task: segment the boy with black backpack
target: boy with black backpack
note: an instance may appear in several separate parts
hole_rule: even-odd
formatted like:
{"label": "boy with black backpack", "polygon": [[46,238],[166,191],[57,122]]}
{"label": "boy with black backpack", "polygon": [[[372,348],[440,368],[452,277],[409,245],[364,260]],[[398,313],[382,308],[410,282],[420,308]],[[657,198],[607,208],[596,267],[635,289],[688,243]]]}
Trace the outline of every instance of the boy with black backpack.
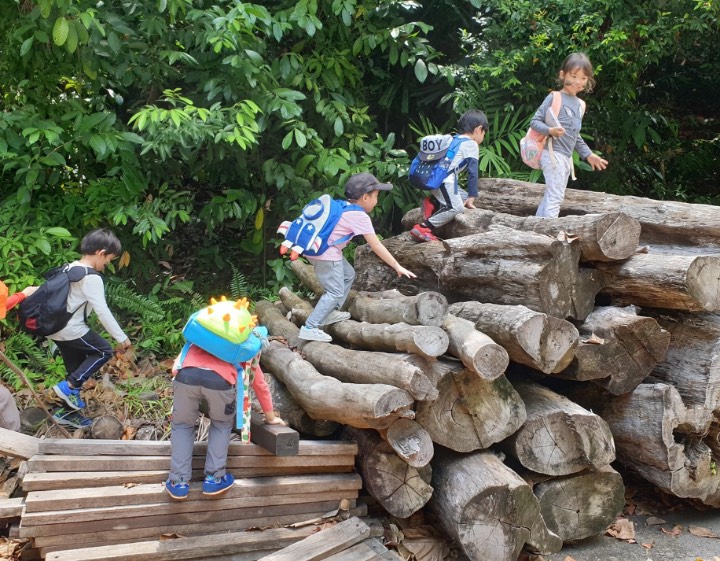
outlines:
{"label": "boy with black backpack", "polygon": [[[458,133],[455,138],[456,148],[448,167],[450,172],[440,184],[438,188],[431,191],[431,195],[425,198],[422,206],[424,221],[415,225],[409,233],[413,239],[420,242],[437,241],[436,229],[452,220],[466,208],[475,208],[473,203],[478,194],[478,174],[479,146],[483,141],[489,126],[487,118],[481,110],[471,109],[462,114],[458,122]],[[458,187],[458,174],[467,171],[467,193]],[[413,180],[411,167],[411,183],[416,184]]]}
{"label": "boy with black backpack", "polygon": [[128,349],[132,344],[117,322],[108,307],[106,300],[103,280],[100,274],[109,262],[121,253],[121,243],[114,233],[108,229],[96,229],[87,234],[82,240],[80,249],[82,256],[79,260],[69,264],[67,270],[68,276],[77,275],[71,278],[66,308],[71,315],[66,325],[58,331],[47,336],[56,343],[64,362],[67,373],[66,379],[53,387],[54,392],[72,409],[79,410],[86,407],[80,396],[80,390],[85,382],[96,374],[103,365],[109,361],[113,354],[113,349],[108,341],[90,329],[87,323],[88,316],[94,311],[103,327],[118,343],[118,350]]}

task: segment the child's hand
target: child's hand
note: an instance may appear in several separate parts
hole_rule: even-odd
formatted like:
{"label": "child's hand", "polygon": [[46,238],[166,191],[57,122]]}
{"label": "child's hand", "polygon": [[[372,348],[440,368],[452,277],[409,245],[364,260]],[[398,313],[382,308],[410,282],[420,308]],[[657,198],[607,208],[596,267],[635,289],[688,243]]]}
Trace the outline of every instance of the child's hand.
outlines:
{"label": "child's hand", "polygon": [[476,209],[475,205],[474,207],[474,202],[475,198],[473,197],[469,197],[465,200],[464,205],[465,207],[471,209]]}
{"label": "child's hand", "polygon": [[566,130],[562,127],[551,127],[549,130],[549,134],[554,138],[558,138],[564,135]]}
{"label": "child's hand", "polygon": [[265,412],[265,420],[266,424],[276,425],[287,426],[287,423],[281,418],[275,415],[274,412],[268,411],[270,412]]}
{"label": "child's hand", "polygon": [[595,154],[591,154],[586,160],[589,165],[595,170],[600,171],[605,170],[608,164],[608,161]]}
{"label": "child's hand", "polygon": [[21,292],[27,297],[31,296],[38,288],[37,286],[29,286],[24,289]]}
{"label": "child's hand", "polygon": [[401,276],[405,276],[409,278],[416,278],[416,275],[410,271],[398,264],[397,267],[394,268],[399,277]]}

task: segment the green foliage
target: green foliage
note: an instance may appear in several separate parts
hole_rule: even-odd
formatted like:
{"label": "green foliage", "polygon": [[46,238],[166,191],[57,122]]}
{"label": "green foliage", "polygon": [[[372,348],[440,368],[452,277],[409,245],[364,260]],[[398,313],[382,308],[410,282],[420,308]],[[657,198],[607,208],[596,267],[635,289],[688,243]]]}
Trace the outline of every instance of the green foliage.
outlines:
{"label": "green foliage", "polygon": [[[11,335],[4,340],[5,349],[4,353],[16,366],[22,370],[34,389],[51,387],[56,383],[65,378],[65,370],[61,359],[53,357],[48,344],[46,343],[39,347],[33,338],[22,332],[18,332]],[[24,387],[23,381],[8,367],[4,363],[0,363],[0,378],[16,391]]]}

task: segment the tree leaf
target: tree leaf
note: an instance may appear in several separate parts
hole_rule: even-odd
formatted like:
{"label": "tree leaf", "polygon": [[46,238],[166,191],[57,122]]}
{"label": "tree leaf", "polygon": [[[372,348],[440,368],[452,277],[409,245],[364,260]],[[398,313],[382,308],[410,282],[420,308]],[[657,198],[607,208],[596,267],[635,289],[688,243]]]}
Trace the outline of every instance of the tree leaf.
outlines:
{"label": "tree leaf", "polygon": [[428,75],[427,67],[423,59],[417,59],[414,69],[416,78],[422,83],[424,83]]}
{"label": "tree leaf", "polygon": [[59,17],[55,22],[53,29],[53,42],[58,46],[63,46],[67,40],[69,31],[69,26],[68,21],[63,17]]}

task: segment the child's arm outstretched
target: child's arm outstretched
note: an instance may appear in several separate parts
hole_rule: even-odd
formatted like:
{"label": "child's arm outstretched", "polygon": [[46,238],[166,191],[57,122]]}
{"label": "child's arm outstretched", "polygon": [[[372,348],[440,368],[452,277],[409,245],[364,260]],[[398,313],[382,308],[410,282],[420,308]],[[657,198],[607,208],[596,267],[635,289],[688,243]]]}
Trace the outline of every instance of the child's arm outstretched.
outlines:
{"label": "child's arm outstretched", "polygon": [[[253,388],[255,395],[263,410],[265,421],[267,424],[288,426],[285,421],[274,413],[271,394],[260,365],[253,359],[252,369],[253,371]],[[243,383],[239,379],[237,383]]]}
{"label": "child's arm outstretched", "polygon": [[364,234],[364,237],[373,252],[388,265],[395,270],[398,276],[405,276],[409,278],[416,278],[415,274],[401,266],[388,250],[380,241],[376,234]]}

